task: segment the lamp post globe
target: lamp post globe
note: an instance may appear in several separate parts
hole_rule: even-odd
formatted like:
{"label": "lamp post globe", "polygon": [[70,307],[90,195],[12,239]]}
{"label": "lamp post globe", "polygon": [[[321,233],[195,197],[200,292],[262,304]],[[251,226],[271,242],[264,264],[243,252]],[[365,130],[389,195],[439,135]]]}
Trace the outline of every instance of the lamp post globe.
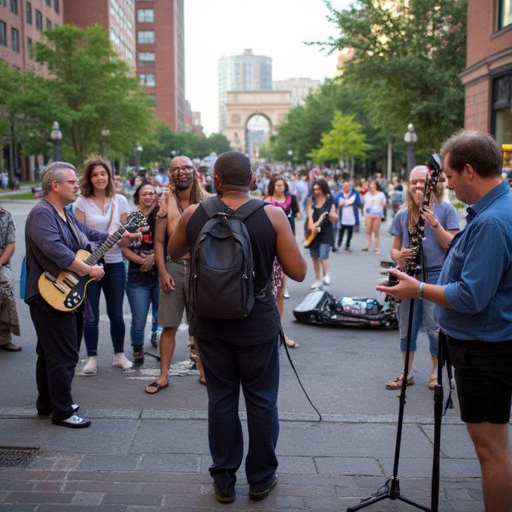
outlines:
{"label": "lamp post globe", "polygon": [[50,138],[52,142],[53,146],[53,161],[60,161],[60,146],[62,137],[62,133],[59,124],[56,120],[52,125],[52,129],[50,134]]}
{"label": "lamp post globe", "polygon": [[137,175],[140,169],[140,162],[141,154],[143,150],[142,145],[141,147],[140,143],[136,143],[135,154],[135,171]]}
{"label": "lamp post globe", "polygon": [[110,135],[110,130],[105,127],[101,130],[101,156],[104,157],[106,156],[106,150],[107,140]]}
{"label": "lamp post globe", "polygon": [[407,131],[404,136],[404,141],[407,145],[407,173],[409,173],[415,165],[415,147],[417,140],[417,136],[413,123],[408,123]]}

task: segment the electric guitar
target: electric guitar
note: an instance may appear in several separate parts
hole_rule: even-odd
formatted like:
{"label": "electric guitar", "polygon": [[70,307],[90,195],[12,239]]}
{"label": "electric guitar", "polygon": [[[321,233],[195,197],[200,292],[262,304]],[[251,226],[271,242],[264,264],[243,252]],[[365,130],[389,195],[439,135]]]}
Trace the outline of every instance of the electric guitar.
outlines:
{"label": "electric guitar", "polygon": [[304,248],[309,248],[319,232],[321,231],[321,225],[323,221],[325,218],[329,213],[328,211],[323,211],[325,212],[322,212],[317,221],[313,224],[313,228],[304,242]]}
{"label": "electric guitar", "polygon": [[[65,312],[70,312],[76,309],[85,301],[87,286],[93,279],[89,276],[79,276],[76,272],[65,270],[55,276],[48,271],[42,273],[38,281],[38,288],[41,295],[48,304],[55,309]],[[128,223],[120,227],[113,233],[99,246],[91,254],[88,250],[80,249],[77,253],[77,257],[85,263],[89,265],[95,265],[104,255],[109,250],[120,240],[125,231],[134,232],[139,228],[147,225],[144,215],[140,212],[131,212],[128,217]]]}

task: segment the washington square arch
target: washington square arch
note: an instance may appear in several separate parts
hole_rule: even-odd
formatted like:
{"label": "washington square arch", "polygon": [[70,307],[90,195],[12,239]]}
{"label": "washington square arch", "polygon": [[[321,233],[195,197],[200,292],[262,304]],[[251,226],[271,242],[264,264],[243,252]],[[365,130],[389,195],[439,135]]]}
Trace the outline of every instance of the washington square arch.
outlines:
{"label": "washington square arch", "polygon": [[231,145],[232,149],[254,155],[258,154],[260,146],[267,141],[270,136],[276,133],[277,126],[284,121],[292,105],[291,92],[284,90],[277,91],[266,90],[262,91],[227,91],[226,114],[227,123],[224,132]]}

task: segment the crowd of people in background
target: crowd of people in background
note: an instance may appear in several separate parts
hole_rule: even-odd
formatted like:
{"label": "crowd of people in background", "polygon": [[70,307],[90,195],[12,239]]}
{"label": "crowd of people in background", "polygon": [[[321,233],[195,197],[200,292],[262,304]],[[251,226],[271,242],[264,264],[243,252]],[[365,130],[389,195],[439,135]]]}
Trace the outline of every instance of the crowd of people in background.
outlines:
{"label": "crowd of people in background", "polygon": [[[175,277],[188,268],[186,259],[174,263],[167,255],[167,243],[178,219],[167,218],[169,197],[176,202],[186,192],[187,198],[193,183],[193,203],[214,192],[212,169],[185,156],[173,160],[169,168],[143,169],[126,180],[114,173],[108,162],[100,158],[88,160],[80,173],[80,193],[76,200],[67,204],[66,209],[89,228],[109,234],[125,224],[131,211],[136,210],[143,215],[147,223],[140,240],[122,249],[116,245],[107,251],[101,260],[105,274],[103,279],[89,282],[83,315],[83,336],[87,359],[79,374],[93,377],[99,371],[97,362],[101,294],[105,300],[113,352],[112,365],[125,370],[144,363],[144,340],[148,313],[151,308],[151,346],[160,350],[161,376],[146,387],[146,392],[153,394],[168,386],[168,373],[174,351],[176,331],[182,320],[187,321],[186,313],[188,297],[184,295],[179,305],[170,307],[177,312],[172,318],[159,307],[162,301],[168,302],[169,290],[175,290],[180,280]],[[330,252],[361,250],[380,252],[380,224],[389,214],[395,216],[406,198],[406,187],[401,178],[394,177],[388,185],[380,174],[356,182],[347,172],[310,166],[296,167],[260,161],[252,164],[254,179],[249,193],[283,209],[299,244],[311,234],[315,238],[308,248],[314,272],[311,289],[330,285],[329,260]],[[284,299],[289,297],[285,276],[276,260],[274,264],[274,294],[280,316],[284,313]],[[132,313],[129,334],[132,354],[125,354],[126,328],[123,316],[123,305],[125,293]],[[200,356],[192,338],[190,338],[190,355],[200,374],[199,382],[205,383]],[[362,229],[366,230],[366,245],[353,248],[353,235]],[[287,346],[298,348],[299,344],[286,337]],[[189,202],[178,204],[181,211]],[[173,162],[180,164],[175,170]]]}
{"label": "crowd of people in background", "polygon": [[[512,503],[509,483],[512,467],[508,451],[511,382],[510,297],[510,190],[500,174],[500,155],[491,137],[465,131],[450,138],[443,148],[447,179],[459,198],[469,205],[468,228],[461,233],[456,209],[446,199],[442,182],[432,191],[432,201],[426,201],[429,168],[414,166],[407,182],[395,175],[388,183],[379,173],[358,182],[348,173],[312,167],[299,168],[260,162],[251,170],[250,160],[239,152],[223,153],[213,175],[186,156],[175,156],[167,169],[142,171],[124,183],[113,173],[108,161],[98,158],[87,161],[81,174],[70,163],[50,163],[42,177],[42,198],[32,210],[26,221],[27,281],[25,297],[37,335],[37,413],[51,418],[54,424],[71,428],[86,428],[92,423],[78,414],[79,405],[73,402],[71,389],[83,336],[87,359],[80,373],[85,376],[97,375],[101,292],[105,299],[113,353],[112,366],[125,370],[143,364],[147,316],[152,308],[150,344],[159,348],[160,374],[144,390],[153,395],[169,386],[169,371],[175,349],[177,329],[183,321],[191,324],[189,342],[201,384],[207,386],[209,402],[209,433],[213,464],[210,469],[218,501],[229,503],[235,499],[236,473],[243,455],[238,403],[240,385],[244,389],[251,440],[246,466],[252,500],[264,499],[277,484],[275,447],[278,433],[277,396],[279,374],[276,339],[295,349],[299,344],[283,335],[280,326],[287,294],[285,273],[302,282],[307,268],[297,243],[308,249],[313,271],[311,290],[331,285],[330,253],[361,251],[380,254],[382,225],[388,225],[392,241],[390,256],[397,266],[395,287],[380,285],[376,287],[401,301],[398,307],[400,349],[404,370],[384,384],[391,391],[414,383],[413,363],[419,329],[425,327],[432,363],[428,389],[437,388],[439,324],[444,332],[455,367],[463,420],[467,423],[484,474],[484,498],[489,511],[495,502]],[[190,240],[194,240],[206,218],[197,204],[217,192],[226,208],[236,209],[253,197],[265,199],[259,215],[246,224],[256,243],[261,288],[265,304],[256,307],[257,316],[235,323],[225,321],[211,322],[190,314]],[[19,334],[9,263],[15,246],[15,227],[10,213],[0,208],[0,304],[12,314],[0,322],[0,350],[20,352],[10,336]],[[42,274],[58,276],[65,271],[88,280],[87,297],[72,311],[62,312],[44,297],[38,280]],[[465,357],[472,350],[487,366],[478,376],[484,390],[492,380],[498,406],[472,384],[471,368],[484,366],[478,358]],[[125,326],[123,306],[125,292],[131,309],[130,339],[132,350],[131,359],[125,353]],[[98,261],[81,260],[79,252],[105,246],[117,231],[119,235]],[[485,264],[486,252],[483,248],[495,247],[503,273]],[[135,210],[145,219],[134,234],[124,228]],[[412,237],[422,218],[426,235],[413,247]],[[354,248],[353,235],[364,229],[363,246]],[[407,268],[412,260],[419,264],[413,280]],[[263,417],[254,397],[264,397]],[[492,483],[498,470],[507,477]],[[434,303],[438,304],[439,322],[434,316]],[[501,330],[488,330],[490,320]],[[258,329],[258,322],[266,324],[266,330]]]}

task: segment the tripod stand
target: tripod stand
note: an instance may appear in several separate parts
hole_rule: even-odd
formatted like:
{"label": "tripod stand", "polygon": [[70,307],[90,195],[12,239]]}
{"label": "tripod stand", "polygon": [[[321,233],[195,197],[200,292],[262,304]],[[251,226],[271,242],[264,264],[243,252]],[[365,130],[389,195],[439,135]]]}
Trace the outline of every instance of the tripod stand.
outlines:
{"label": "tripod stand", "polygon": [[438,353],[437,384],[434,389],[434,415],[435,419],[434,426],[434,445],[432,474],[431,491],[431,512],[438,512],[439,497],[440,463],[440,450],[441,428],[443,414],[443,407],[444,391],[442,383],[442,369],[444,364],[446,364],[447,373],[450,392],[446,402],[445,411],[449,408],[453,408],[453,402],[451,398],[451,392],[454,388],[452,374],[452,369],[447,350],[446,343],[446,335],[441,331],[439,332]]}
{"label": "tripod stand", "polygon": [[414,502],[411,500],[401,495],[399,482],[398,473],[404,412],[406,400],[406,393],[407,383],[413,322],[414,306],[415,300],[410,298],[405,358],[402,382],[399,398],[399,410],[393,468],[393,474],[385,483],[385,484],[369,497],[362,500],[360,504],[347,508],[347,512],[353,512],[371,505],[384,499],[399,500],[409,504],[423,511],[430,512],[430,509]]}

